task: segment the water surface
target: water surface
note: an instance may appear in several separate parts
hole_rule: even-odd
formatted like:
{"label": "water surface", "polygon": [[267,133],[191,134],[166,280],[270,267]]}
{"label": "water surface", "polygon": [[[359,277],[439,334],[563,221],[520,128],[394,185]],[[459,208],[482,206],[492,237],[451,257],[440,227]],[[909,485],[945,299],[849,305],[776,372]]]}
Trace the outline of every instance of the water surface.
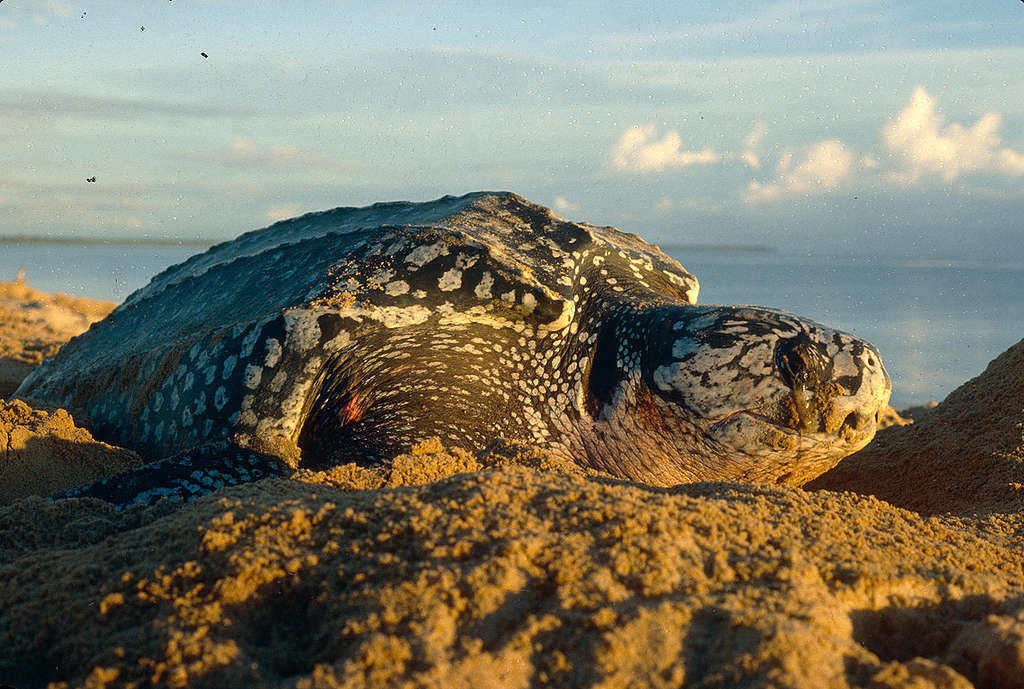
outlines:
{"label": "water surface", "polygon": [[[877,346],[894,381],[893,405],[900,408],[942,398],[960,384],[980,373],[991,359],[1024,337],[1024,263],[880,257],[797,256],[771,251],[729,251],[701,248],[667,247],[668,251],[701,280],[700,303],[753,304],[787,310],[863,337]],[[0,279],[10,280],[24,266],[30,284],[39,289],[120,301],[158,272],[203,249],[195,246],[156,246],[0,244]]]}

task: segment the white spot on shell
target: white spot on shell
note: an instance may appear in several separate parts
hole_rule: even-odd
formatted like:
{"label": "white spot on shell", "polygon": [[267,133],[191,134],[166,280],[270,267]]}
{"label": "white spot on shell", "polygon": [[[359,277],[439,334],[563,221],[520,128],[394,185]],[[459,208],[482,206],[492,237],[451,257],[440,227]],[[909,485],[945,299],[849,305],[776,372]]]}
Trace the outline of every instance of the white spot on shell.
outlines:
{"label": "white spot on shell", "polygon": [[273,392],[279,392],[287,380],[287,374],[283,369],[274,376],[269,385],[269,389]]}
{"label": "white spot on shell", "polygon": [[317,344],[321,335],[321,331],[315,315],[311,310],[295,309],[285,313],[284,317],[287,334],[286,342],[289,347],[301,353],[306,352]]}
{"label": "white spot on shell", "polygon": [[447,247],[444,243],[440,241],[430,245],[422,245],[415,248],[405,258],[405,262],[421,267],[427,263],[442,255],[448,255],[449,252]]}
{"label": "white spot on shell", "polygon": [[671,390],[675,387],[673,383],[681,364],[677,362],[670,365],[657,367],[652,373],[652,380],[659,389],[665,391]]}
{"label": "white spot on shell", "polygon": [[386,294],[390,296],[397,296],[408,293],[410,288],[409,284],[405,281],[401,280],[397,280],[388,283],[385,288]]}
{"label": "white spot on shell", "polygon": [[282,348],[280,342],[275,338],[268,338],[265,343],[266,349],[266,356],[264,362],[264,367],[275,367],[280,361],[282,353]]}
{"label": "white spot on shell", "polygon": [[474,290],[476,296],[481,299],[488,299],[492,298],[491,288],[494,284],[494,280],[491,271],[484,271],[478,284]]}
{"label": "white spot on shell", "polygon": [[832,374],[837,377],[846,376],[854,376],[858,375],[859,371],[854,359],[850,352],[844,350],[837,353],[833,360],[834,369]]}
{"label": "white spot on shell", "polygon": [[243,376],[243,385],[249,389],[254,389],[258,386],[262,376],[262,367],[256,366],[251,364],[246,366]]}
{"label": "white spot on shell", "polygon": [[677,359],[681,359],[687,355],[697,351],[699,347],[698,343],[693,338],[681,338],[674,341],[672,349],[672,356]]}
{"label": "white spot on shell", "polygon": [[441,291],[451,291],[460,288],[462,283],[462,271],[453,268],[445,272],[438,281],[438,286]]}

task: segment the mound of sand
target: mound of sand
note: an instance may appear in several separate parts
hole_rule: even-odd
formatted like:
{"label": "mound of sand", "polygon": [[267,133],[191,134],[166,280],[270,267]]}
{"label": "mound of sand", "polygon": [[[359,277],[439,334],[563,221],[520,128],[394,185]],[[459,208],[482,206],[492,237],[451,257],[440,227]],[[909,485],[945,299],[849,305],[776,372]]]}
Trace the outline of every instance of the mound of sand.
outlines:
{"label": "mound of sand", "polygon": [[5,402],[0,399],[0,505],[28,495],[52,495],[143,465],[142,460],[134,452],[95,441],[87,430],[75,426],[73,420],[66,410],[57,409],[50,412],[32,408],[20,400]]}
{"label": "mound of sand", "polygon": [[[461,474],[416,486],[358,490],[279,479],[227,490],[182,508],[139,508],[120,514],[98,501],[51,502],[32,497],[0,511],[5,589],[0,621],[1,674],[17,687],[59,682],[88,687],[679,687],[921,687],[1018,686],[1024,675],[1024,567],[1012,528],[994,523],[981,528],[951,519],[927,519],[869,497],[728,484],[701,484],[661,489],[513,464]],[[419,455],[419,478],[434,478],[458,467],[457,456]]]}
{"label": "mound of sand", "polygon": [[0,398],[9,397],[33,367],[57,352],[62,344],[72,337],[85,331],[93,323],[103,318],[115,307],[115,303],[65,295],[44,293],[30,287],[22,281],[0,282]]}
{"label": "mound of sand", "polygon": [[0,508],[0,683],[16,687],[318,687],[673,687],[910,688],[1024,687],[1024,502],[1021,472],[1024,341],[935,408],[916,415],[914,425],[887,428],[876,442],[815,482],[815,492],[786,487],[704,483],[662,489],[615,480],[555,460],[540,450],[501,445],[474,454],[428,442],[384,470],[348,466],[226,489],[184,506],[169,502],[120,512],[94,499],[53,501],[27,495],[50,490],[33,483],[61,475],[60,488],[95,475],[69,476],[87,452],[95,453],[90,471],[106,474],[139,461],[94,441],[62,411],[43,412],[17,402],[0,407],[0,434],[22,468],[17,477],[1,464],[0,485],[22,498]]}

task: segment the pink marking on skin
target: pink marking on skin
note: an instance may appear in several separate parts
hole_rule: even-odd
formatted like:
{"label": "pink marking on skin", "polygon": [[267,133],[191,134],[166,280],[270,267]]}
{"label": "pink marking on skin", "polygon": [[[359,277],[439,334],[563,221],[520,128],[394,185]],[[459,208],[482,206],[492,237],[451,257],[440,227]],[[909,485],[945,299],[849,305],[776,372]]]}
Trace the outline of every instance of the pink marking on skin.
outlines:
{"label": "pink marking on skin", "polygon": [[353,395],[338,413],[338,419],[341,425],[345,425],[361,419],[367,408],[364,406],[365,398],[359,395]]}

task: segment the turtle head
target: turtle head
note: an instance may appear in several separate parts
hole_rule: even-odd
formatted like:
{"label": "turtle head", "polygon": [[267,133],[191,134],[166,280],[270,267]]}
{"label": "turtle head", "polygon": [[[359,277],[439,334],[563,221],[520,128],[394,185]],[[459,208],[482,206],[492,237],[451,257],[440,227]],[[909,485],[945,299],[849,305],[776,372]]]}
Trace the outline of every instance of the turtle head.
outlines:
{"label": "turtle head", "polygon": [[592,463],[619,475],[655,483],[706,480],[743,480],[800,485],[823,473],[845,456],[865,446],[875,434],[877,414],[888,402],[892,386],[876,348],[861,339],[781,311],[745,306],[666,306],[622,313],[603,329],[596,342],[588,377],[588,410],[593,420],[594,438],[586,446]]}

